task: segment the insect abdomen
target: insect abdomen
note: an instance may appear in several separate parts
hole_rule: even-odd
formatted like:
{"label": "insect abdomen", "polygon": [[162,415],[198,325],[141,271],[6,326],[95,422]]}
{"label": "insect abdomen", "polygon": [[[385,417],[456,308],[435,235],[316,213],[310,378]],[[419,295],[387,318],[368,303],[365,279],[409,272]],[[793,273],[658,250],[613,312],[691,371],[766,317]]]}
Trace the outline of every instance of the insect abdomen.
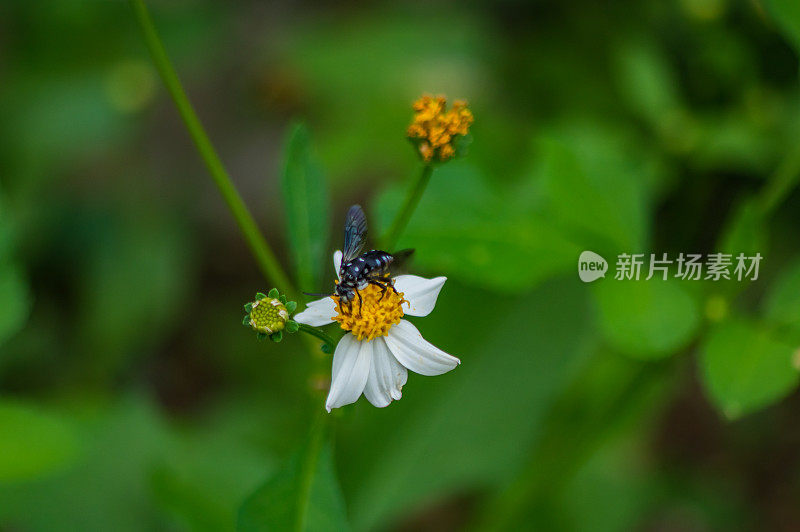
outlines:
{"label": "insect abdomen", "polygon": [[393,259],[392,255],[386,252],[378,250],[372,250],[362,255],[366,269],[367,272],[383,272],[387,270],[389,265]]}

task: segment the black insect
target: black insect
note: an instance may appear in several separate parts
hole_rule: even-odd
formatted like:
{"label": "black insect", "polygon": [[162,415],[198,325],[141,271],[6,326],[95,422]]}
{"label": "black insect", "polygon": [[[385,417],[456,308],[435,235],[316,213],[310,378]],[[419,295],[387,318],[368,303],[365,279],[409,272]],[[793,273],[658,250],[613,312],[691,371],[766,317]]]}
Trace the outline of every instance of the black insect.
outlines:
{"label": "black insect", "polygon": [[340,299],[340,303],[347,303],[351,310],[353,299],[357,297],[359,301],[359,314],[363,301],[359,291],[371,284],[378,286],[382,289],[381,300],[389,288],[397,293],[391,276],[390,265],[396,265],[410,256],[413,250],[404,250],[393,254],[379,250],[373,250],[362,252],[366,242],[367,230],[367,223],[365,214],[359,205],[353,205],[349,210],[345,221],[343,255],[339,271],[339,281],[335,288],[335,293]]}

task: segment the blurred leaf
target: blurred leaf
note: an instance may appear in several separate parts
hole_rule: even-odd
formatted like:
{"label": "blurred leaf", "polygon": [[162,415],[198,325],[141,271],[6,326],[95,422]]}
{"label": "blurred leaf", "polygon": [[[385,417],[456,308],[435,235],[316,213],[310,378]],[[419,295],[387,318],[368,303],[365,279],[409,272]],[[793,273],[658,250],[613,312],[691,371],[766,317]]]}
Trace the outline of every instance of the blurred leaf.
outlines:
{"label": "blurred leaf", "polygon": [[195,531],[223,531],[232,529],[232,517],[226,513],[224,506],[220,505],[216,499],[207,496],[203,490],[204,486],[197,485],[183,480],[168,470],[162,467],[154,470],[151,480],[155,494],[162,501],[167,501],[167,505],[171,511],[177,514],[188,525],[187,529]]}
{"label": "blurred leaf", "polygon": [[[601,446],[577,472],[558,497],[557,503],[562,517],[564,530],[591,530],[597,532],[609,532],[635,529],[647,513],[658,487],[656,481],[644,465],[646,461],[642,451],[643,442],[635,441],[637,431],[629,428],[630,434],[615,438]],[[638,428],[643,416],[638,416],[633,427]]]}
{"label": "blurred leaf", "polygon": [[[572,279],[545,284],[525,298],[501,298],[486,292],[446,283],[434,313],[417,324],[425,338],[439,347],[460,357],[463,363],[448,374],[431,378],[410,373],[401,399],[384,409],[376,409],[362,400],[354,409],[354,418],[338,425],[342,480],[355,529],[370,530],[397,522],[412,511],[434,503],[454,493],[466,493],[498,486],[515,475],[540,431],[548,409],[566,384],[585,363],[594,340],[585,294]],[[476,315],[477,302],[490,302]]]}
{"label": "blurred leaf", "polygon": [[372,175],[396,175],[400,171],[413,168],[415,159],[411,149],[403,140],[406,126],[412,115],[411,103],[424,92],[445,93],[452,99],[465,98],[474,101],[491,85],[491,71],[487,60],[497,47],[498,39],[487,37],[481,20],[468,10],[455,11],[444,6],[397,6],[388,4],[373,10],[366,9],[353,13],[334,11],[326,18],[306,17],[287,36],[286,43],[269,37],[264,43],[276,51],[281,69],[270,77],[276,86],[289,88],[289,99],[300,99],[305,111],[319,125],[319,149],[333,178],[352,182],[360,170],[369,169]]}
{"label": "blurred leaf", "polygon": [[788,326],[796,331],[800,331],[800,260],[796,260],[787,268],[781,274],[774,282],[767,293],[765,301],[765,318],[775,324]]}
{"label": "blurred leaf", "polygon": [[319,285],[323,265],[328,263],[324,258],[330,230],[328,189],[320,165],[313,157],[307,127],[303,124],[295,124],[291,130],[285,153],[285,164],[281,180],[284,202],[287,215],[287,226],[290,245],[300,287],[306,290],[316,290]]}
{"label": "blurred leaf", "polygon": [[6,523],[19,523],[18,527],[25,530],[106,530],[111,522],[116,531],[131,532],[140,531],[145,523],[155,526],[153,506],[148,499],[146,469],[155,454],[167,444],[167,438],[164,426],[148,403],[137,401],[125,401],[115,408],[103,409],[88,419],[76,420],[86,447],[81,459],[64,474],[7,488],[0,484],[0,519]]}
{"label": "blurred leaf", "polygon": [[792,42],[796,50],[800,55],[800,4],[795,0],[767,0],[768,9],[772,15],[776,20],[790,42]]}
{"label": "blurred leaf", "polygon": [[0,481],[5,482],[27,480],[43,476],[64,468],[75,460],[78,454],[79,444],[75,428],[64,418],[36,407],[0,398],[0,456]]}
{"label": "blurred leaf", "polygon": [[[510,292],[531,288],[544,279],[572,269],[580,250],[532,211],[530,206],[515,200],[511,193],[489,187],[474,168],[463,162],[452,162],[435,170],[428,188],[398,244],[398,248],[415,248],[414,263],[432,272],[443,273],[479,285]],[[380,196],[375,209],[379,225],[383,230],[390,224],[404,196],[405,187],[394,187]]]}
{"label": "blurred leaf", "polygon": [[341,491],[335,473],[330,444],[326,442],[320,445],[313,442],[313,438],[319,438],[323,436],[317,432],[301,452],[295,455],[284,468],[251,495],[244,503],[239,512],[238,531],[284,530],[321,532],[326,531],[344,531],[349,530]]}
{"label": "blurred leaf", "polygon": [[729,418],[733,419],[766,406],[777,401],[794,389],[798,381],[798,370],[793,365],[793,357],[797,347],[774,337],[764,328],[746,321],[732,321],[718,326],[709,333],[702,348],[701,355],[702,381],[712,402]]}
{"label": "blurred leaf", "polygon": [[655,43],[641,40],[626,40],[616,49],[618,71],[616,75],[626,103],[653,126],[658,127],[681,107],[675,74],[666,56]]}
{"label": "blurred leaf", "polygon": [[169,328],[181,309],[191,309],[196,302],[187,300],[188,290],[195,271],[191,259],[190,240],[183,226],[174,222],[170,217],[154,213],[149,213],[137,221],[113,219],[109,221],[104,233],[92,243],[95,247],[87,252],[87,266],[83,268],[82,337],[87,352],[101,354],[95,361],[104,368],[112,369],[129,354],[154,341]]}
{"label": "blurred leaf", "polygon": [[555,222],[569,236],[586,248],[602,253],[643,249],[648,236],[645,172],[629,159],[619,141],[611,136],[602,137],[579,126],[552,138],[544,137],[537,141],[537,158],[535,174],[539,177],[545,214]]}
{"label": "blurred leaf", "polygon": [[673,354],[693,338],[699,325],[700,317],[696,302],[677,281],[655,277],[649,281],[620,281],[610,278],[596,283],[594,287],[600,314],[600,326],[607,340],[617,349],[636,358],[651,359],[664,357]]}
{"label": "blurred leaf", "polygon": [[0,345],[21,328],[27,320],[31,305],[31,297],[29,293],[27,283],[18,267],[5,262],[0,262]]}
{"label": "blurred leaf", "polygon": [[719,247],[716,251],[734,254],[743,253],[747,255],[753,255],[759,251],[763,256],[767,249],[767,241],[763,214],[756,202],[747,200],[735,209],[726,226]]}
{"label": "blurred leaf", "polygon": [[271,470],[274,464],[264,456],[261,442],[253,444],[253,427],[268,424],[271,432],[276,432],[275,416],[265,410],[263,403],[237,402],[224,402],[214,415],[206,416],[189,431],[184,431],[177,435],[175,446],[162,454],[161,462],[153,468],[150,480],[157,503],[187,529],[195,531],[214,531],[235,530],[236,514],[243,499],[262,483],[265,470]]}
{"label": "blurred leaf", "polygon": [[[223,403],[217,415],[204,415],[190,426],[172,427],[160,412],[143,396],[129,396],[108,407],[92,402],[72,420],[86,448],[74,465],[62,473],[24,483],[0,484],[0,523],[10,523],[20,530],[107,530],[112,522],[114,531],[137,532],[143,530],[202,530],[206,529],[231,530],[235,528],[236,511],[243,497],[258,485],[264,473],[273,468],[272,460],[263,449],[262,434],[275,432],[275,414],[265,412],[262,403],[252,401],[252,396],[245,402]],[[25,445],[41,445],[41,441],[35,440]],[[223,521],[227,522],[223,528],[215,527]],[[201,509],[202,501],[209,504]],[[7,437],[3,427],[3,439]]]}

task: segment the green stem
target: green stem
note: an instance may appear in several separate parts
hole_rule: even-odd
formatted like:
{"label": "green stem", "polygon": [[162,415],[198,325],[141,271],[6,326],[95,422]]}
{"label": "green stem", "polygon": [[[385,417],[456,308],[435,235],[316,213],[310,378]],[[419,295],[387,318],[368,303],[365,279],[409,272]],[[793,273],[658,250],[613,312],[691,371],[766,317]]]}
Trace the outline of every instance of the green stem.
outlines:
{"label": "green stem", "polygon": [[326,344],[330,346],[331,350],[335,348],[337,344],[331,337],[324,332],[317,328],[304,324],[298,323],[299,327],[299,331],[304,332],[321,340]]}
{"label": "green stem", "polygon": [[424,192],[431,177],[433,170],[433,164],[426,164],[408,192],[401,208],[398,212],[390,228],[386,234],[382,242],[382,249],[391,250],[396,245],[399,238],[405,229]]}
{"label": "green stem", "polygon": [[236,189],[208,137],[188,98],[172,65],[154,25],[146,6],[142,0],[130,0],[153,61],[177,108],[193,141],[211,176],[227,204],[263,274],[283,291],[295,297],[297,293],[267,242],[259,230],[255,221]]}
{"label": "green stem", "polygon": [[758,201],[759,206],[763,215],[767,216],[773,212],[791,191],[797,183],[800,178],[800,149],[797,149],[787,155],[775,172],[759,196]]}

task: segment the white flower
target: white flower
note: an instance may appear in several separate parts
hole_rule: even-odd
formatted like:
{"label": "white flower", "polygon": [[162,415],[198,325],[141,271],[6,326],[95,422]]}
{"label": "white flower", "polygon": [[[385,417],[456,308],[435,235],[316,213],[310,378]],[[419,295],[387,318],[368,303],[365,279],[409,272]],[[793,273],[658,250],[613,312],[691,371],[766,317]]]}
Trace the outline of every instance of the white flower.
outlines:
{"label": "white flower", "polygon": [[[332,382],[326,404],[327,411],[355,402],[362,393],[375,407],[385,407],[393,400],[400,400],[402,387],[407,382],[407,370],[426,376],[443,374],[460,364],[460,360],[442,351],[425,340],[413,324],[400,318],[405,314],[413,316],[427,316],[433,309],[446,277],[427,279],[412,275],[401,275],[394,278],[394,285],[399,295],[388,289],[384,294],[378,287],[371,285],[359,291],[364,301],[360,309],[357,298],[353,302],[352,313],[347,304],[340,306],[333,296],[308,303],[306,310],[294,316],[295,321],[312,326],[320,326],[338,321],[343,329],[350,331],[339,342],[333,355]],[[337,251],[333,257],[335,270],[338,274],[342,258],[342,251]]]}

